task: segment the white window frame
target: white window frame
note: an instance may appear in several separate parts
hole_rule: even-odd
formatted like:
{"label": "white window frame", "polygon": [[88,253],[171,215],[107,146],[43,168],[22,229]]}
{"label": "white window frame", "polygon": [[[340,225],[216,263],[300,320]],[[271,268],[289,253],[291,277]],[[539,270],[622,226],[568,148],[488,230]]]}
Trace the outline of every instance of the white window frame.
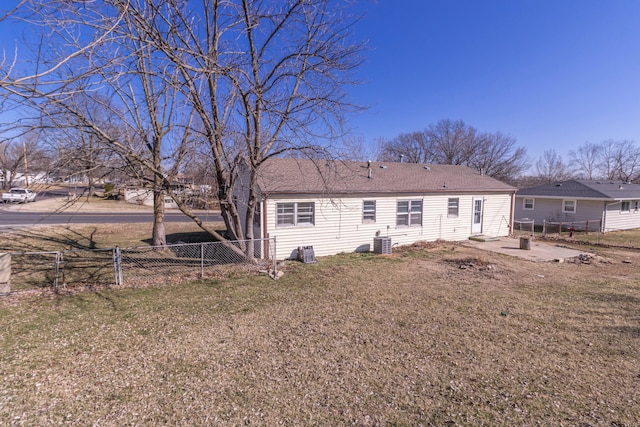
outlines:
{"label": "white window frame", "polygon": [[422,226],[423,207],[423,203],[422,199],[413,199],[409,200],[397,200],[396,221],[396,227],[418,227]]}
{"label": "white window frame", "polygon": [[376,223],[376,200],[363,200],[363,208],[362,213],[363,211],[362,222],[365,223]]}
{"label": "white window frame", "polygon": [[459,215],[459,211],[460,199],[458,198],[448,198],[447,209],[447,217],[450,218],[457,218]]}
{"label": "white window frame", "polygon": [[[523,210],[534,210],[535,206],[535,199],[533,198],[524,198],[523,201]],[[527,207],[528,204],[527,201],[530,201],[530,207]]]}
{"label": "white window frame", "polygon": [[[562,202],[562,212],[564,213],[568,213],[575,214],[577,211],[577,201],[574,199],[564,199]],[[567,204],[572,202],[573,206],[573,210],[568,210],[567,208]]]}
{"label": "white window frame", "polygon": [[[315,225],[315,202],[285,202],[281,203],[276,203],[276,228],[299,227],[310,227]],[[288,221],[280,221],[285,219]]]}
{"label": "white window frame", "polygon": [[[621,201],[621,212],[625,213],[629,213],[631,210],[631,201]],[[626,204],[626,208],[625,210],[625,206]]]}

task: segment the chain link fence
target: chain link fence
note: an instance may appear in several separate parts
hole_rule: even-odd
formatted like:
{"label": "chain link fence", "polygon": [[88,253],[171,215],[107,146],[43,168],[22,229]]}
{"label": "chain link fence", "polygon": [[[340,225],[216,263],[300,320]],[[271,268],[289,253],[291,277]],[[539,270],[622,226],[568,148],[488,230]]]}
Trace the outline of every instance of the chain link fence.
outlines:
{"label": "chain link fence", "polygon": [[560,236],[565,235],[572,237],[577,234],[588,233],[601,233],[602,225],[602,221],[598,219],[593,220],[577,221],[543,221],[542,236],[553,235],[555,234]]}
{"label": "chain link fence", "polygon": [[184,281],[215,277],[224,277],[230,274],[265,272],[277,278],[277,271],[275,239],[258,239],[242,241],[173,244],[165,246],[148,246],[91,250],[71,250],[44,252],[10,252],[11,261],[10,288],[14,291],[51,287],[82,286],[141,286],[156,282],[160,284],[176,284]]}

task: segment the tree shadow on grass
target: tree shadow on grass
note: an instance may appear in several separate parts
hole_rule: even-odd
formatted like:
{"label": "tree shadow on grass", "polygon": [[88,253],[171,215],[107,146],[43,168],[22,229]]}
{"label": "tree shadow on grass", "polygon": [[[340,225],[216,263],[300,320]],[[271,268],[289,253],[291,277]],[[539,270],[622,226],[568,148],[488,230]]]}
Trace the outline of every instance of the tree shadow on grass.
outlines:
{"label": "tree shadow on grass", "polygon": [[18,230],[5,236],[0,247],[0,252],[40,252],[70,250],[86,250],[99,249],[95,238],[98,229],[93,227],[81,233],[66,226],[54,227],[56,228]]}
{"label": "tree shadow on grass", "polygon": [[[194,231],[192,232],[184,232],[168,233],[166,236],[166,240],[168,244],[193,243],[204,243],[217,242],[218,240],[212,235],[207,232],[203,231]],[[147,239],[143,239],[142,242],[149,245],[152,245],[153,241],[151,237]],[[224,233],[224,230],[217,230],[215,231],[221,234]]]}

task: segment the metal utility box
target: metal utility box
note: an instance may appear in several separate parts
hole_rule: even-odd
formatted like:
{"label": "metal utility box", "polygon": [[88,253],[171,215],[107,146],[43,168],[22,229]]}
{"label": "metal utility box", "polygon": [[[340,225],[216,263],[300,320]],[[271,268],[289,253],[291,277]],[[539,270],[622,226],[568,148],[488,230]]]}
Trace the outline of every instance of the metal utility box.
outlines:
{"label": "metal utility box", "polygon": [[298,257],[297,255],[298,260],[304,263],[315,263],[316,261],[314,251],[312,246],[306,246],[302,247],[298,247]]}
{"label": "metal utility box", "polygon": [[379,254],[391,254],[392,250],[391,237],[374,237],[374,253]]}

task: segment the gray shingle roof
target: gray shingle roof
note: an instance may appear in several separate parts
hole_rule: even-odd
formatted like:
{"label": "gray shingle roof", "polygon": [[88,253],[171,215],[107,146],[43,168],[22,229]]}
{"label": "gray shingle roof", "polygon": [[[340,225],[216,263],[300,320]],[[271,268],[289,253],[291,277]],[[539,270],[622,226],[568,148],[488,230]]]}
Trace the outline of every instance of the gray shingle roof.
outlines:
{"label": "gray shingle roof", "polygon": [[263,193],[270,194],[349,194],[382,193],[440,193],[463,192],[515,192],[515,188],[464,166],[450,165],[431,165],[390,162],[370,162],[370,172],[366,162],[335,161],[279,158],[271,158],[262,165],[259,174],[258,183]]}
{"label": "gray shingle roof", "polygon": [[519,190],[516,195],[521,196],[550,197],[561,198],[613,200],[630,199],[640,199],[640,184],[633,184],[620,181],[602,180],[569,180],[567,181],[557,182]]}

